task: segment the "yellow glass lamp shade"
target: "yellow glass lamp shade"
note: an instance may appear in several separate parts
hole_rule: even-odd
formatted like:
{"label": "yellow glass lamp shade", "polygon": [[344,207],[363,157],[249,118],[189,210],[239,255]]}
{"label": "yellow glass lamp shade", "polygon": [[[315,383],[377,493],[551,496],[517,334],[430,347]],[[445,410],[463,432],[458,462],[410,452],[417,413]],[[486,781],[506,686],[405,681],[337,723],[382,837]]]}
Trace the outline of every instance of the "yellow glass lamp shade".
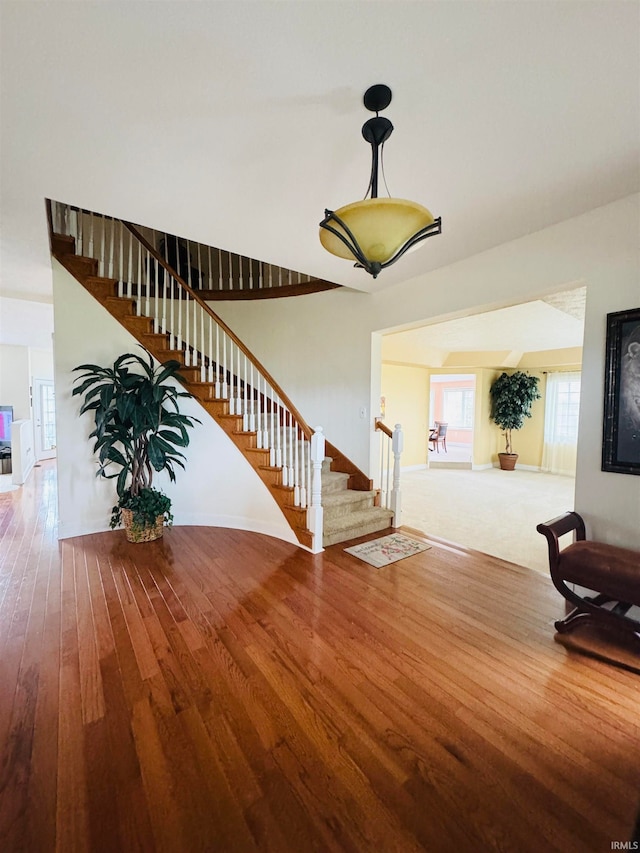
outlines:
{"label": "yellow glass lamp shade", "polygon": [[[435,219],[428,209],[417,203],[408,200],[392,198],[369,198],[346,205],[333,213],[350,229],[365,257],[371,262],[385,264],[416,233],[434,223]],[[336,256],[349,260],[357,259],[347,246],[334,234],[324,228],[320,228],[320,241],[325,249]],[[334,219],[331,226],[348,240],[349,236]]]}

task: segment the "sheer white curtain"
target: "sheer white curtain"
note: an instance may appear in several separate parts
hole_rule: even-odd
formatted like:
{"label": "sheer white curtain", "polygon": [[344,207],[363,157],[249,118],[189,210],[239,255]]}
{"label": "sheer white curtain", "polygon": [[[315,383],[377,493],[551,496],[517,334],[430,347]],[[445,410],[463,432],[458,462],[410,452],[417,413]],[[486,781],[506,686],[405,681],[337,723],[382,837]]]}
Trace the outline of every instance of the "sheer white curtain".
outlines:
{"label": "sheer white curtain", "polygon": [[542,470],[551,473],[575,476],[581,372],[551,372],[547,376],[545,407],[545,423],[542,465]]}

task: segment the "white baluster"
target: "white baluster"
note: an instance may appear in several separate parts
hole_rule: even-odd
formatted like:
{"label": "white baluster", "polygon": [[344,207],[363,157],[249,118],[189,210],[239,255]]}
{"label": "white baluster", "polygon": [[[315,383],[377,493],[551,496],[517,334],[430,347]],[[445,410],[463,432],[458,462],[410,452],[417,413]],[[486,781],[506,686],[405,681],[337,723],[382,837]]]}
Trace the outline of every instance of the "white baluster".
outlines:
{"label": "white baluster", "polygon": [[[177,349],[182,349],[183,342],[182,331],[182,289],[177,279],[174,282],[172,279],[172,292],[175,288],[177,292],[177,312],[178,316],[177,321]],[[187,359],[184,364],[188,364]]]}
{"label": "white baluster", "polygon": [[165,288],[169,287],[168,291],[169,295],[168,316],[167,316],[170,335],[170,349],[174,350],[178,349],[175,321],[175,289],[173,277],[171,276],[165,271]]}
{"label": "white baluster", "polygon": [[115,220],[112,218],[110,218],[109,251],[109,258],[108,277],[113,279],[114,273],[114,259],[115,237]]}
{"label": "white baluster", "polygon": [[[259,372],[256,371],[257,375],[256,388],[255,424],[256,436],[256,448],[263,449],[262,417],[262,408],[263,396],[261,392],[262,377]],[[252,380],[253,378],[253,366],[252,368]]]}
{"label": "white baluster", "polygon": [[289,467],[289,485],[295,488],[295,479],[294,456],[294,422],[293,415],[289,412],[289,428],[288,445]]}
{"label": "white baluster", "polygon": [[243,355],[239,347],[236,347],[237,351],[237,387],[236,385],[237,393],[237,414],[244,414],[245,410],[243,392],[241,381],[242,369],[242,361]]}
{"label": "white baluster", "polygon": [[133,254],[132,234],[128,231],[128,264],[127,281],[126,294],[127,298],[132,298]]}
{"label": "white baluster", "polygon": [[306,438],[304,432],[302,432],[302,436],[300,444],[300,506],[306,509],[307,503],[306,474]]}
{"label": "white baluster", "polygon": [[282,442],[282,411],[279,396],[276,395],[276,410],[274,414],[275,424],[276,450],[276,467],[283,467]]}
{"label": "white baluster", "polygon": [[[227,381],[227,367],[226,344],[226,333],[222,330],[222,356],[223,368],[222,391],[222,397],[226,399],[230,397]],[[231,407],[230,410],[231,413]]]}
{"label": "white baluster", "polygon": [[391,498],[390,507],[394,514],[392,526],[396,528],[401,524],[401,516],[400,465],[400,459],[403,448],[403,434],[401,424],[396,424],[393,431],[392,442],[394,460],[393,475],[393,486],[391,494]]}
{"label": "white baluster", "polygon": [[389,509],[391,494],[390,484],[391,470],[391,442],[387,436],[386,447],[386,464],[385,468],[386,474],[386,487],[385,491],[386,497],[385,507]]}
{"label": "white baluster", "polygon": [[[163,267],[162,269],[162,274],[163,278],[162,291],[161,321],[160,326],[164,334],[167,334],[167,276]],[[156,261],[156,287],[159,288],[160,264]],[[169,335],[168,348],[171,349],[171,340]]]}
{"label": "white baluster", "polygon": [[277,453],[278,433],[276,430],[275,422],[276,418],[275,409],[275,393],[273,388],[271,388],[270,434],[270,441],[269,445],[270,453],[270,466],[274,467],[278,464],[277,459]]}
{"label": "white baluster", "polygon": [[[201,352],[200,354],[201,382],[207,382],[207,376],[205,362],[205,311],[200,307],[201,328],[200,340]],[[211,364],[211,327],[209,321],[209,364]]]}
{"label": "white baluster", "polygon": [[82,249],[81,242],[79,238],[79,234],[80,230],[79,225],[80,211],[76,209],[73,213],[72,220],[74,232],[75,244],[75,251],[77,256],[82,256]]}
{"label": "white baluster", "polygon": [[98,276],[105,276],[105,216],[101,215],[101,230],[98,263]]}
{"label": "white baluster", "polygon": [[253,363],[250,363],[250,371],[251,399],[249,418],[249,430],[253,432],[257,431],[256,414],[256,396],[257,390],[254,384],[254,368]]}
{"label": "white baluster", "polygon": [[243,416],[243,423],[242,430],[246,432],[249,430],[249,413],[248,376],[248,360],[246,354],[244,357],[244,393]]}
{"label": "white baluster", "polygon": [[93,213],[89,213],[90,224],[89,233],[89,257],[94,257],[94,218]]}
{"label": "white baluster", "polygon": [[263,378],[263,391],[259,399],[259,410],[261,414],[262,434],[262,449],[269,449],[269,435],[268,431],[269,427],[267,409],[268,397],[267,384],[266,379]]}
{"label": "white baluster", "polygon": [[212,263],[211,248],[209,245],[208,250],[208,276],[209,290],[213,290],[212,269]]}
{"label": "white baluster", "polygon": [[203,289],[203,281],[201,255],[201,245],[199,242],[197,245],[197,254],[198,268],[200,281],[197,289]]}
{"label": "white baluster", "polygon": [[[154,257],[153,263],[154,269],[154,320],[153,327],[154,333],[158,334],[160,329],[160,312],[159,281],[159,264]],[[151,237],[151,245],[155,247],[156,245],[156,233],[154,228]],[[149,264],[152,264],[150,252],[149,254]]]}
{"label": "white baluster", "polygon": [[[212,384],[214,383],[213,363],[213,319],[211,315],[209,315],[209,353],[208,376],[208,382]],[[217,389],[220,387],[216,377],[215,389],[216,387],[215,395],[217,398],[218,394]],[[218,363],[216,357],[216,371],[220,370],[219,369]]]}
{"label": "white baluster", "polygon": [[[146,256],[146,289],[145,312],[145,316],[150,317],[151,315],[150,301],[151,285],[151,272],[150,255],[149,251],[143,248],[143,250]],[[155,320],[154,322],[154,328],[155,326]]]}
{"label": "white baluster", "polygon": [[142,313],[143,292],[142,273],[142,257],[141,244],[136,240],[137,268],[137,285],[136,290],[137,294],[136,301],[136,313],[139,317]]}
{"label": "white baluster", "polygon": [[181,298],[181,304],[183,300],[182,297],[184,296],[185,333],[184,339],[185,341],[185,366],[190,366],[192,362],[189,316],[189,296],[188,292],[182,292],[182,289],[180,294]]}
{"label": "white baluster", "polygon": [[216,337],[215,378],[215,397],[220,398],[221,394],[220,371],[221,367],[220,362],[220,345],[219,347],[220,328],[216,322]]}
{"label": "white baluster", "polygon": [[282,460],[280,464],[282,465],[282,485],[287,486],[291,485],[289,479],[289,472],[287,452],[287,424],[288,412],[283,409],[282,412],[282,422],[279,418],[279,432],[282,437]]}
{"label": "white baluster", "polygon": [[118,295],[121,299],[124,295],[124,225],[122,221],[120,221],[119,236],[119,259],[118,282]]}
{"label": "white baluster", "polygon": [[239,278],[239,290],[243,291],[243,260],[244,260],[243,256],[238,256]]}
{"label": "white baluster", "polygon": [[223,291],[223,279],[222,258],[222,250],[218,248],[218,289]]}
{"label": "white baluster", "polygon": [[294,460],[294,506],[300,506],[300,484],[299,461],[299,445],[298,426],[296,422],[295,431]]}
{"label": "white baluster", "polygon": [[323,509],[321,499],[321,477],[322,465],[325,454],[325,440],[322,427],[318,426],[313,433],[311,441],[310,463],[313,469],[313,474],[311,482],[311,504],[307,512],[307,525],[312,535],[312,544],[311,549],[313,553],[318,553],[323,550],[322,540],[323,536]]}
{"label": "white baluster", "polygon": [[227,256],[229,265],[229,290],[233,290],[233,279],[232,260],[232,256],[230,252],[227,252]]}

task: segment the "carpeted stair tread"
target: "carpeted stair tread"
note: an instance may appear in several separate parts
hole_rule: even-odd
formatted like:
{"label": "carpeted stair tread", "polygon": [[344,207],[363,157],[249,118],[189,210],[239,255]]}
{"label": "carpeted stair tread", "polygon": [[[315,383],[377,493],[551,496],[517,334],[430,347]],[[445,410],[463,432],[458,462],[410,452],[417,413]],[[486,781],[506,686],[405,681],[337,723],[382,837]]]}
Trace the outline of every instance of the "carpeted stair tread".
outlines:
{"label": "carpeted stair tread", "polygon": [[392,522],[393,513],[389,510],[378,507],[371,508],[339,517],[324,524],[323,546],[326,546],[346,541],[389,528]]}
{"label": "carpeted stair tread", "polygon": [[363,500],[369,500],[372,502],[375,498],[377,493],[375,490],[369,491],[343,490],[330,493],[325,496],[323,492],[323,504],[325,507],[347,504],[357,503]]}
{"label": "carpeted stair tread", "polygon": [[347,490],[349,475],[345,473],[328,471],[323,470],[321,475],[322,479],[322,492],[323,496],[333,493]]}
{"label": "carpeted stair tread", "polygon": [[333,523],[337,518],[344,516],[352,516],[354,514],[374,507],[374,503],[377,493],[373,491],[342,490],[323,495],[324,518],[325,528]]}

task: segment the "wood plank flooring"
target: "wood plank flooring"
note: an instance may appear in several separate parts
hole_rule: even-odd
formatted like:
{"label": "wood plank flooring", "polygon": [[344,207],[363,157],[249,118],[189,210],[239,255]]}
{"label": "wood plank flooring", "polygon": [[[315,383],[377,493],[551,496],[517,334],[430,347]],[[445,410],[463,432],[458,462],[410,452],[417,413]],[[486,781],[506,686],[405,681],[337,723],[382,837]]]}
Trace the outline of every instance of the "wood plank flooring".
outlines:
{"label": "wood plank flooring", "polygon": [[160,542],[130,546],[122,531],[56,541],[55,465],[43,462],[20,491],[0,495],[0,851],[84,851],[296,851],[475,851],[609,851],[613,841],[629,841],[640,794],[640,676],[566,650],[553,640],[553,623],[564,607],[549,580],[532,571],[434,540],[429,550],[379,571],[344,553],[342,544],[313,556],[287,543],[247,532],[207,528],[173,528]]}

